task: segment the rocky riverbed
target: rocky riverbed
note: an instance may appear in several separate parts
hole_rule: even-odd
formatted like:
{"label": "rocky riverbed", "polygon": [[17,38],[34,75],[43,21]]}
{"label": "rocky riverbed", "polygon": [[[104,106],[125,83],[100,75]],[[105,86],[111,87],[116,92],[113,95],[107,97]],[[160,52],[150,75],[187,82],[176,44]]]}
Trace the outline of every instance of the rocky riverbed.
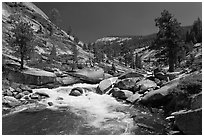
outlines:
{"label": "rocky riverbed", "polygon": [[[23,84],[18,84],[14,82],[10,83],[7,79],[3,81],[3,120],[5,123],[10,116],[16,114],[16,121],[21,113],[28,112],[26,113],[40,112],[44,110],[59,111],[63,110],[67,111],[69,107],[69,112],[77,115],[84,120],[85,118],[85,123],[92,127],[94,130],[90,133],[97,134],[101,133],[102,134],[200,134],[201,132],[199,121],[201,118],[202,111],[200,102],[202,93],[200,92],[192,95],[190,106],[195,106],[181,109],[173,109],[171,104],[176,105],[180,103],[186,104],[185,100],[180,100],[180,102],[175,102],[175,97],[179,96],[172,96],[170,89],[173,89],[179,85],[179,81],[191,74],[181,73],[171,74],[171,81],[169,78],[170,73],[168,75],[160,73],[160,75],[145,76],[135,72],[127,72],[119,76],[102,79],[98,84],[88,84],[84,83],[74,84],[67,86],[55,88],[41,88],[37,86],[31,86]],[[190,119],[193,119],[198,122],[195,123],[196,130],[190,130],[188,126],[184,125],[188,120],[190,123]],[[9,125],[4,126],[4,123],[2,128],[6,130],[5,134],[9,134],[10,130],[7,129]],[[110,132],[108,128],[113,128],[115,131]],[[65,134],[75,134],[70,132],[62,132]],[[87,79],[84,75],[83,80]],[[99,127],[104,129],[97,130]],[[119,123],[119,127],[115,126]],[[58,134],[57,130],[54,134]],[[182,99],[181,97],[176,99]],[[40,134],[45,132],[39,132]]]}

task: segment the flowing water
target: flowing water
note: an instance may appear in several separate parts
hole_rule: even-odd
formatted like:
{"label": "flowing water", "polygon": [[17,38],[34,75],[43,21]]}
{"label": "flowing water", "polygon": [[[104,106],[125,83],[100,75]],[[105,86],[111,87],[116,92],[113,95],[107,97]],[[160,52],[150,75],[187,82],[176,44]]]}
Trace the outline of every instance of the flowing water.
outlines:
{"label": "flowing water", "polygon": [[[142,111],[120,101],[118,101],[114,98],[110,96],[105,94],[101,95],[94,93],[94,89],[98,86],[96,85],[82,84],[77,84],[67,87],[62,87],[54,89],[48,89],[44,88],[40,89],[35,89],[34,92],[42,92],[48,94],[50,97],[42,100],[40,103],[46,107],[40,107],[43,108],[37,111],[29,106],[29,110],[25,107],[18,112],[3,116],[2,123],[2,128],[3,134],[28,135],[45,135],[43,134],[52,135],[77,135],[84,135],[84,134],[88,135],[92,134],[97,135],[104,134],[102,135],[117,134],[152,134],[146,130],[142,133],[139,127],[135,124],[133,116],[137,117],[137,120],[141,120],[144,116],[148,116],[152,120],[151,116],[144,111]],[[85,87],[88,89],[86,93],[81,96],[76,97],[68,95],[73,87]],[[48,102],[52,102],[54,104],[52,106],[48,106]]]}

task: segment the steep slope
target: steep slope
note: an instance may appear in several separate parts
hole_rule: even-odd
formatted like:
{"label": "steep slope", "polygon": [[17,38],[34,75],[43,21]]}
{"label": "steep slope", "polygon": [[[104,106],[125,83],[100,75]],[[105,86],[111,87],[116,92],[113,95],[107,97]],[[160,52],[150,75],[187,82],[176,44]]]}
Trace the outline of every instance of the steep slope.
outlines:
{"label": "steep slope", "polygon": [[[51,52],[54,46],[56,49],[56,56],[55,60],[52,65],[56,66],[59,68],[63,68],[63,63],[66,62],[71,62],[70,59],[71,59],[73,55],[72,50],[71,50],[73,45],[77,45],[74,41],[74,37],[72,36],[67,35],[65,31],[62,30],[57,26],[51,22],[46,14],[32,3],[26,2],[6,2],[2,3],[2,38],[3,36],[2,45],[2,49],[3,59],[14,59],[18,60],[17,56],[14,53],[13,49],[7,42],[7,37],[9,37],[11,33],[11,31],[10,31],[13,26],[9,18],[9,16],[19,12],[21,19],[32,24],[33,25],[34,33],[36,37],[35,42],[35,51],[31,56],[31,57],[30,61],[27,61],[27,66],[31,65],[34,67],[38,67],[42,68],[46,65],[42,66],[38,66],[40,65],[35,63],[38,62],[43,62],[40,64],[46,63],[49,58]],[[83,42],[79,41],[79,43],[77,47],[79,53],[78,58],[79,56],[79,61],[83,62],[87,60],[93,56],[93,55],[84,51],[79,45],[83,45]],[[48,35],[50,34],[49,29],[51,26],[54,31],[52,36]]]}

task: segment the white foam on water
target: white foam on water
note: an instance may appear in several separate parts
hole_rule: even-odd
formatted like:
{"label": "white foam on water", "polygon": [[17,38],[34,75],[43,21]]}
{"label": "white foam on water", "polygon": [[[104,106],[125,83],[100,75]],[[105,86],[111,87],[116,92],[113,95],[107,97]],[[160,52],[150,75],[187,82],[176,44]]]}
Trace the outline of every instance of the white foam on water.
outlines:
{"label": "white foam on water", "polygon": [[[45,93],[49,95],[51,97],[41,101],[46,104],[49,102],[53,102],[53,106],[47,108],[57,110],[64,107],[69,107],[74,113],[83,117],[86,119],[88,125],[105,130],[106,129],[113,130],[118,128],[118,129],[122,128],[125,132],[127,132],[127,128],[133,124],[133,123],[132,119],[128,116],[128,114],[121,111],[120,112],[120,108],[128,107],[128,105],[123,103],[119,102],[109,95],[103,94],[105,95],[100,95],[93,92],[86,92],[88,93],[81,95],[83,96],[70,96],[69,94],[72,88],[77,87],[84,87],[90,89],[95,89],[98,85],[99,84],[94,85],[88,84],[74,84],[76,85],[65,87],[61,87],[54,89],[49,89],[45,88],[39,89],[34,89],[34,92],[40,91]],[[58,97],[63,98],[63,100],[59,100]],[[87,113],[82,113],[82,112],[86,112]]]}

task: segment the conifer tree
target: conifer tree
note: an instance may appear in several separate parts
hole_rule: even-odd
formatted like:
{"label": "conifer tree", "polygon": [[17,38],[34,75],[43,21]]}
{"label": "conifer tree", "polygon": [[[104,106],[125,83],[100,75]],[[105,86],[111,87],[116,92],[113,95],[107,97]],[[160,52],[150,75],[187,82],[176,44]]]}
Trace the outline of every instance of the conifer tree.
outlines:
{"label": "conifer tree", "polygon": [[161,57],[163,57],[168,61],[169,67],[169,71],[172,72],[174,71],[176,60],[177,60],[176,57],[178,50],[179,46],[179,42],[181,42],[180,33],[180,29],[181,31],[180,23],[176,20],[178,19],[173,18],[173,15],[171,14],[166,10],[165,10],[161,13],[161,17],[156,18],[155,21],[156,25],[159,29],[159,31],[157,34],[154,45],[154,48],[159,51],[158,55]]}
{"label": "conifer tree", "polygon": [[13,48],[20,57],[20,69],[23,69],[24,67],[24,60],[29,58],[30,54],[34,49],[34,32],[30,23],[24,21],[20,18],[19,14],[15,14],[11,16],[10,15],[10,19],[12,23],[15,26],[11,29],[12,35],[7,41]]}

